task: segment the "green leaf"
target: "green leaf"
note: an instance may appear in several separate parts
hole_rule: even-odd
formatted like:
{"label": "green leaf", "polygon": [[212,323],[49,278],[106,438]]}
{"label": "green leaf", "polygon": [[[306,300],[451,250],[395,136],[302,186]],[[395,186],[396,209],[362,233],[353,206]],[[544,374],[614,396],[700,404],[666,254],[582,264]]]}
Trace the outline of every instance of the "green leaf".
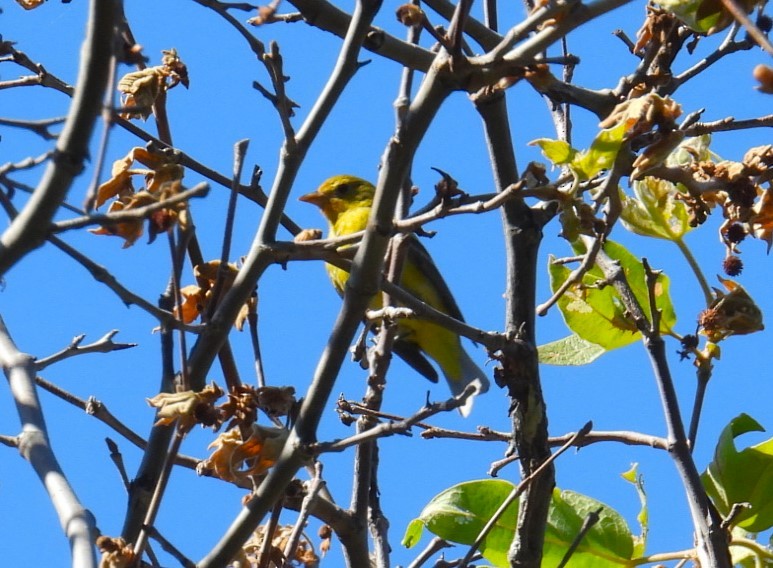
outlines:
{"label": "green leaf", "polygon": [[[759,554],[754,550],[742,545],[733,545],[732,541],[737,539],[754,540],[755,535],[750,534],[736,526],[731,528],[731,544],[729,548],[731,555],[731,562],[734,567],[740,566],[742,568],[771,568],[773,561]],[[764,547],[759,547],[764,550]]]}
{"label": "green leaf", "polygon": [[[624,310],[611,286],[600,288],[596,284],[604,279],[599,269],[595,268],[584,275],[580,285],[572,285],[557,302],[558,306],[567,325],[572,332],[584,340],[598,345],[607,351],[625,346],[637,340],[639,335],[633,323],[625,315]],[[570,269],[563,265],[554,264],[552,255],[549,259],[549,269],[552,291],[556,291],[571,273]]]}
{"label": "green leaf", "polygon": [[417,544],[420,539],[423,532],[424,524],[420,519],[413,519],[409,524],[407,528],[401,544],[407,548],[411,548]]}
{"label": "green leaf", "polygon": [[624,121],[611,128],[601,130],[592,143],[588,151],[582,153],[574,159],[572,166],[582,179],[589,179],[593,177],[602,170],[611,168],[614,163],[627,132],[627,126]]}
{"label": "green leaf", "polygon": [[606,352],[604,348],[598,345],[585,340],[575,334],[540,346],[538,346],[538,355],[540,363],[547,364],[565,366],[576,366],[588,364],[596,359]]}
{"label": "green leaf", "polygon": [[666,165],[672,167],[683,167],[696,162],[711,160],[712,154],[709,148],[711,140],[709,133],[701,136],[685,138],[674,151],[673,150],[666,160]]}
{"label": "green leaf", "polygon": [[[554,490],[546,533],[543,566],[555,566],[562,559],[577,535],[589,513],[600,509],[599,522],[592,527],[580,542],[569,564],[573,568],[615,568],[628,564],[634,551],[634,539],[621,515],[599,501],[571,491]],[[431,532],[448,541],[466,545],[472,544],[484,526],[516,486],[506,481],[490,479],[466,482],[452,487],[438,494],[409,525],[403,541],[415,546],[421,531],[416,525],[423,525]],[[483,542],[480,553],[495,566],[508,567],[507,553],[514,535],[518,504],[517,500],[510,505]]]}
{"label": "green leaf", "polygon": [[543,566],[557,566],[575,539],[588,515],[600,509],[598,522],[588,531],[577,547],[568,565],[572,568],[601,568],[628,565],[634,551],[634,542],[633,537],[623,517],[613,509],[595,499],[572,491],[555,489],[553,495],[548,520],[543,558]]}
{"label": "green leaf", "polygon": [[[675,15],[694,31],[701,33],[715,33],[727,27],[733,20],[721,2],[706,0],[658,0],[659,5]],[[747,2],[742,2],[742,4],[754,4]]]}
{"label": "green leaf", "polygon": [[[465,482],[447,489],[436,496],[425,506],[419,517],[411,522],[404,538],[404,542],[409,540],[414,544],[413,537],[417,535],[416,523],[423,524],[429,531],[446,540],[471,546],[490,518],[514,489],[514,485],[504,480],[491,479]],[[486,559],[498,566],[507,566],[507,553],[515,530],[518,507],[517,499],[505,511],[483,541],[480,550]]]}
{"label": "green leaf", "polygon": [[[622,211],[621,219],[628,230],[641,235],[675,241],[679,240],[692,229],[689,223],[689,212],[682,197],[686,190],[681,186],[649,175],[632,183],[635,197],[628,196],[621,190]],[[664,161],[667,166],[684,168],[695,162],[708,160],[712,157],[709,149],[710,139],[708,135],[683,139]]]}
{"label": "green leaf", "polygon": [[734,440],[741,435],[750,432],[761,432],[766,430],[749,415],[741,414],[730,422],[722,431],[715,450],[714,458],[702,476],[703,483],[721,515],[728,516],[734,503],[749,503],[751,507],[743,511],[734,518],[733,524],[749,532],[761,532],[773,526],[773,438],[756,445],[748,447],[739,452],[735,447]]}
{"label": "green leaf", "polygon": [[532,141],[528,144],[533,145],[538,145],[542,151],[543,155],[555,165],[563,165],[571,163],[577,154],[577,150],[573,148],[565,141],[543,138]]}
{"label": "green leaf", "polygon": [[634,555],[637,557],[643,556],[646,546],[647,537],[649,529],[648,504],[643,482],[643,476],[638,473],[638,464],[633,464],[629,470],[620,475],[621,477],[632,484],[636,489],[640,502],[641,507],[637,517],[642,533],[638,536],[634,536]]}
{"label": "green leaf", "polygon": [[542,151],[543,155],[555,165],[568,165],[580,179],[590,179],[602,170],[611,168],[614,163],[627,131],[627,125],[623,122],[613,127],[601,130],[592,143],[588,150],[579,152],[564,141],[544,138],[531,141],[530,145],[538,145]]}
{"label": "green leaf", "polygon": [[[638,340],[641,336],[634,323],[628,316],[614,288],[608,285],[600,286],[605,280],[604,275],[597,266],[584,274],[581,285],[572,285],[559,300],[558,305],[568,327],[581,338],[609,350],[625,346]],[[604,250],[610,258],[618,261],[633,292],[643,309],[648,310],[649,304],[649,296],[645,279],[645,272],[642,263],[623,246],[612,241],[607,241],[604,246]],[[666,332],[673,328],[676,322],[676,316],[668,293],[670,283],[665,274],[659,274],[656,285],[656,305],[661,311],[661,331]],[[554,264],[552,256],[549,265],[551,288],[555,293],[571,272],[566,266]]]}
{"label": "green leaf", "polygon": [[689,225],[689,213],[684,201],[680,199],[681,193],[673,183],[653,177],[648,177],[632,183],[636,198],[625,195],[621,190],[621,198],[622,206],[621,219],[624,225],[628,230],[641,235],[673,241],[678,241],[693,228]]}

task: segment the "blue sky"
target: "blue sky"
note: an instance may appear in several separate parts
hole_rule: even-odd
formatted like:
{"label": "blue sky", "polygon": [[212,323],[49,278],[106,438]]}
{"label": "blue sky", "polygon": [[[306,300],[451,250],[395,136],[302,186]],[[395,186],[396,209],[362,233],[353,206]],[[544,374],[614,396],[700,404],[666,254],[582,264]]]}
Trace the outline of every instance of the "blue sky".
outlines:
{"label": "blue sky", "polygon": [[[154,415],[143,399],[157,394],[159,373],[158,344],[154,320],[134,307],[129,309],[70,260],[49,246],[33,253],[7,275],[0,296],[0,311],[20,349],[39,357],[58,351],[80,332],[93,341],[111,329],[120,329],[117,340],[139,343],[135,350],[73,358],[46,370],[42,376],[83,398],[95,396],[138,432],[146,434]],[[174,143],[193,157],[228,175],[235,141],[249,137],[248,167],[257,164],[264,170],[263,187],[269,188],[277,167],[281,128],[272,107],[251,86],[253,79],[269,84],[264,70],[241,40],[216,15],[195,4],[176,0],[160,3],[127,3],[126,12],[138,42],[155,65],[162,49],[175,47],[189,68],[191,87],[171,90],[168,103]],[[298,177],[286,212],[303,227],[324,227],[317,209],[295,200],[332,174],[349,173],[375,179],[378,163],[393,129],[399,65],[363,52],[372,62],[360,70],[312,147]],[[643,348],[637,343],[581,368],[541,368],[552,435],[576,430],[589,419],[597,428],[666,434],[656,389]],[[340,306],[320,263],[300,262],[270,269],[260,283],[261,337],[268,381],[304,392]],[[639,461],[651,502],[650,554],[691,547],[690,520],[673,464],[664,452],[609,444],[567,453],[557,464],[557,486],[589,494],[623,513],[636,533],[637,496],[618,475]],[[504,444],[425,441],[416,436],[386,439],[380,444],[382,505],[388,517],[395,564],[408,564],[415,553],[399,546],[405,526],[434,494],[457,482],[484,477],[491,462],[502,457]],[[427,227],[439,233],[426,244],[449,283],[468,322],[485,330],[501,330],[504,320],[504,260],[499,215],[451,218]],[[118,440],[131,475],[142,455],[96,420],[44,393],[42,397],[53,445],[85,506],[93,511],[104,534],[120,533],[125,504],[122,485],[103,443],[105,435]],[[0,555],[7,565],[66,565],[67,545],[38,479],[13,449],[4,448],[0,470]],[[726,341],[709,389],[695,457],[702,471],[710,458],[717,435],[732,417],[746,411],[769,428],[773,387],[769,369],[770,331]],[[491,192],[492,182],[479,119],[464,93],[456,93],[443,107],[414,160],[413,180],[421,188],[418,205],[430,198],[436,177],[430,166],[450,171],[467,193]],[[156,526],[194,561],[204,555],[238,512],[242,491],[182,469],[175,471]],[[10,2],[1,2],[0,33],[36,61],[71,84],[75,79],[87,4],[51,2],[29,13]],[[756,50],[725,59],[675,95],[686,113],[705,107],[704,120],[769,114],[771,98],[755,91],[750,69],[767,57]],[[253,29],[262,41],[278,40],[284,57],[289,96],[301,105],[293,124],[300,126],[334,64],[340,40],[299,22]],[[643,3],[635,3],[569,36],[569,49],[583,60],[575,75],[576,82],[593,88],[614,87],[620,74],[633,69],[633,58],[610,32],[621,27],[633,38],[641,20]],[[121,240],[79,232],[64,239],[107,266],[126,286],[154,302],[170,276],[165,240],[121,250]],[[681,333],[691,332],[703,297],[674,246],[625,233],[619,226],[612,235],[669,275]],[[519,166],[542,158],[529,140],[554,136],[546,103],[524,83],[507,94]],[[0,117],[32,119],[65,115],[69,101],[64,95],[36,87],[0,91]],[[420,407],[428,390],[435,401],[447,397],[446,385],[432,386],[398,361],[391,368],[384,409],[406,415]],[[210,196],[191,205],[206,258],[218,257],[228,191],[214,185]],[[763,243],[746,241],[742,247],[746,267],[739,280],[767,314],[770,310],[771,265]],[[465,422],[455,414],[434,418],[436,424],[470,431],[480,424],[507,431],[507,397],[494,387]],[[724,252],[717,235],[717,215],[687,238],[710,280],[720,271]],[[0,164],[43,153],[49,145],[27,132],[0,126]],[[770,142],[770,129],[717,135],[711,149],[727,159],[740,159],[748,147]],[[325,477],[337,501],[348,504],[352,453],[325,457]],[[247,201],[238,207],[233,251],[237,257],[247,252],[263,211]],[[690,406],[695,380],[690,362],[678,362],[676,343],[669,343],[672,369],[685,413]],[[546,226],[538,301],[547,300],[547,254],[569,255],[556,223]],[[357,400],[363,393],[363,374],[355,363],[346,363],[335,390]],[[15,435],[20,427],[6,386],[0,386],[0,434]],[[537,322],[540,344],[568,334],[557,309]],[[587,146],[595,135],[596,117],[574,110],[575,146]],[[251,380],[250,338],[235,332],[231,338],[244,380]],[[108,149],[108,164],[141,142],[116,128]],[[332,400],[319,436],[329,440],[351,434],[335,417]],[[183,453],[204,457],[212,434],[197,429],[184,444]],[[720,37],[704,39],[693,56],[682,55],[674,67],[684,70],[719,44]],[[374,22],[403,38],[388,3]],[[81,204],[91,176],[90,170],[73,185],[70,202]],[[23,72],[10,63],[1,64],[0,80],[11,80]],[[341,565],[336,543],[325,566]],[[500,476],[517,482],[517,470],[511,465]],[[500,16],[508,23],[521,18],[521,10]],[[40,171],[19,176],[35,186]],[[481,366],[487,354],[469,345]],[[184,180],[189,187],[202,180],[190,173]],[[223,384],[217,368],[209,378]],[[742,441],[752,443],[764,438],[749,435]],[[154,133],[152,119],[142,126]]]}

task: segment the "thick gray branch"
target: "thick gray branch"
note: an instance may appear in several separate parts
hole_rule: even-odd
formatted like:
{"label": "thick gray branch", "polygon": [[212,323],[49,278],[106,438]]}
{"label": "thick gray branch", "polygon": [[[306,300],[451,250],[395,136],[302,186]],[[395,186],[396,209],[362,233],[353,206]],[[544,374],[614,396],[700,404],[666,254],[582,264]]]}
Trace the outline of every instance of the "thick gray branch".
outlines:
{"label": "thick gray branch", "polygon": [[57,514],[60,524],[70,543],[73,567],[82,568],[97,567],[96,558],[93,544],[98,534],[93,516],[81,504],[60,466],[51,446],[42,410],[35,385],[35,363],[33,357],[20,352],[14,343],[1,317],[0,320],[0,363],[6,375],[22,426],[22,431],[18,438],[19,453],[31,464],[44,486]]}

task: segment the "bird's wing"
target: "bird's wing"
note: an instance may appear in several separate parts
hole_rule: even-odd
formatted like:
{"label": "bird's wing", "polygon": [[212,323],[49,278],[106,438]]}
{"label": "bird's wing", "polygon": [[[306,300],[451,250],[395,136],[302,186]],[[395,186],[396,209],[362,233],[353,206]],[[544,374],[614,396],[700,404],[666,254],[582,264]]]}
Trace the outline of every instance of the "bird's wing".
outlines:
{"label": "bird's wing", "polygon": [[407,255],[407,262],[415,264],[423,275],[432,283],[443,305],[434,307],[439,309],[448,315],[460,321],[464,321],[462,314],[452,294],[440,272],[434,263],[428,252],[415,235],[409,235],[410,240]]}
{"label": "bird's wing", "polygon": [[417,344],[407,340],[402,340],[398,338],[394,341],[392,350],[412,368],[431,382],[437,383],[439,379],[438,373],[428,360],[424,355]]}

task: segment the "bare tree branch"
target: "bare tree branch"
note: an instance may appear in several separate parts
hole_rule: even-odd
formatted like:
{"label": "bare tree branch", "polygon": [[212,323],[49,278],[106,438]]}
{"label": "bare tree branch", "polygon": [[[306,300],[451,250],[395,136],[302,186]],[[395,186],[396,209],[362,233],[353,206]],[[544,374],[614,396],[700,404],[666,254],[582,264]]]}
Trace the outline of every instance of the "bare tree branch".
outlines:
{"label": "bare tree branch", "polygon": [[107,85],[113,44],[115,19],[117,11],[115,0],[92,0],[90,7],[91,15],[84,45],[77,85],[68,118],[58,139],[54,155],[38,187],[28,203],[0,238],[0,275],[4,274],[29,251],[42,245],[45,241],[50,221],[64,199],[74,178],[80,173],[88,153],[88,145],[95,122],[101,111],[101,104]]}
{"label": "bare tree branch", "polygon": [[20,352],[14,343],[1,317],[0,320],[0,362],[7,377],[12,395],[14,399],[22,426],[22,431],[18,438],[19,453],[31,464],[47,491],[62,528],[70,542],[72,559],[72,565],[85,568],[92,567],[96,568],[96,558],[93,544],[98,534],[95,521],[92,514],[82,506],[61,467],[51,446],[43,413],[35,386],[35,364],[33,358]]}

